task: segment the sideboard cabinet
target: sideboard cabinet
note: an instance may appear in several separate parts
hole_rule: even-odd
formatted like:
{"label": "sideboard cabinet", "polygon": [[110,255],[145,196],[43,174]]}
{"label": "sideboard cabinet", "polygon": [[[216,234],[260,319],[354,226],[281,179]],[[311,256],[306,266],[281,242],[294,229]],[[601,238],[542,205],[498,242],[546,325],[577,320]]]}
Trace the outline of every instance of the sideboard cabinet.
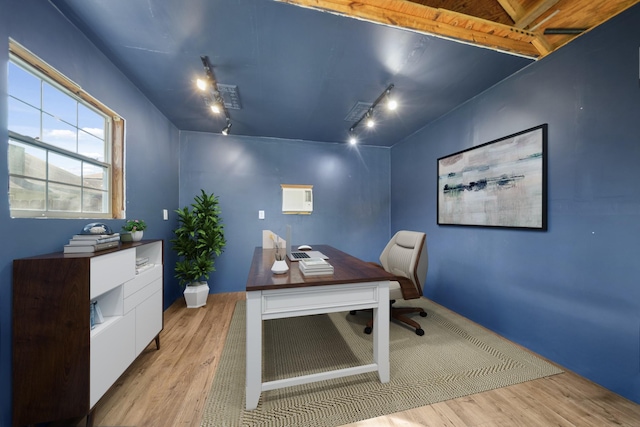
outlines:
{"label": "sideboard cabinet", "polygon": [[[155,339],[156,349],[160,348],[159,334],[163,327],[163,240],[122,243],[119,247],[92,254],[68,254],[58,253],[13,260],[13,425],[18,426],[70,419],[86,416],[88,425],[92,425],[94,407],[98,401],[145,348]],[[102,319],[96,315],[96,305],[102,314]],[[140,267],[141,261],[147,261],[146,265]]]}

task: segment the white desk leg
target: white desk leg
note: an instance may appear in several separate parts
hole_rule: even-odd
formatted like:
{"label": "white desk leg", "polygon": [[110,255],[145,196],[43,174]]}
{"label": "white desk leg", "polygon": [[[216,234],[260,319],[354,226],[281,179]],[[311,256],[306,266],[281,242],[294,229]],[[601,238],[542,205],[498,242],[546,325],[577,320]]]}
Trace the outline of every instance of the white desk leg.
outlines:
{"label": "white desk leg", "polygon": [[381,383],[385,383],[389,382],[390,378],[389,351],[389,325],[390,321],[389,308],[389,282],[381,282],[379,285],[379,298],[380,304],[378,308],[374,308],[373,312],[374,320],[374,336],[373,338],[374,362],[378,364],[378,370]]}
{"label": "white desk leg", "polygon": [[255,291],[253,292],[247,292],[246,311],[246,410],[252,410],[257,408],[262,386],[262,329],[261,306],[261,292]]}

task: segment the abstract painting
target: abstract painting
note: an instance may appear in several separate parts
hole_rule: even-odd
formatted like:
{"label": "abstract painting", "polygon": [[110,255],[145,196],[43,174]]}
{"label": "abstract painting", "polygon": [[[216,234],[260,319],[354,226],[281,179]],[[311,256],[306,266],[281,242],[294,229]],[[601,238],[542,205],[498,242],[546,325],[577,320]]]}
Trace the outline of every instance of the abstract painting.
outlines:
{"label": "abstract painting", "polygon": [[438,182],[437,219],[439,225],[457,225],[491,227],[505,227],[538,230],[546,230],[546,161],[547,123],[539,126],[438,159]]}

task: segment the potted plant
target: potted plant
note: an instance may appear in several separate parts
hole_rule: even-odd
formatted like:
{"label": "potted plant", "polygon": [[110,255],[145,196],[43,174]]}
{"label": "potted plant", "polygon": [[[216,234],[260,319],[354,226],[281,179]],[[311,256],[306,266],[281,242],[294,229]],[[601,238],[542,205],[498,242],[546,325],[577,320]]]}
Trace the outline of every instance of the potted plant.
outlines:
{"label": "potted plant", "polygon": [[178,228],[174,231],[175,237],[170,241],[179,258],[175,268],[175,276],[179,281],[180,286],[184,287],[184,295],[188,307],[197,307],[204,306],[209,292],[208,280],[210,272],[215,271],[214,264],[215,258],[221,254],[226,243],[224,236],[224,231],[217,198],[213,193],[208,194],[202,189],[201,194],[195,197],[191,205],[175,211],[178,215]]}
{"label": "potted plant", "polygon": [[[144,220],[134,219],[130,219],[132,220],[127,220],[125,224],[121,229],[130,234],[130,240],[133,241],[140,241],[143,236],[143,232],[147,227],[147,226]],[[126,236],[121,240],[125,241],[129,240]]]}

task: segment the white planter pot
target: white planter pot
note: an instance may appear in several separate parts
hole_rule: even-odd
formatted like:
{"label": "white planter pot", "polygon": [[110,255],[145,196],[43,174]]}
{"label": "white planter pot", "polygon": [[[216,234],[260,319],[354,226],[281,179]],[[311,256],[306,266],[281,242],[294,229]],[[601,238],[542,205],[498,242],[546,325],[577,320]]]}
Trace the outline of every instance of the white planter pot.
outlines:
{"label": "white planter pot", "polygon": [[201,307],[206,305],[207,297],[209,293],[209,287],[207,282],[197,282],[200,284],[186,286],[183,293],[188,308],[196,308]]}

